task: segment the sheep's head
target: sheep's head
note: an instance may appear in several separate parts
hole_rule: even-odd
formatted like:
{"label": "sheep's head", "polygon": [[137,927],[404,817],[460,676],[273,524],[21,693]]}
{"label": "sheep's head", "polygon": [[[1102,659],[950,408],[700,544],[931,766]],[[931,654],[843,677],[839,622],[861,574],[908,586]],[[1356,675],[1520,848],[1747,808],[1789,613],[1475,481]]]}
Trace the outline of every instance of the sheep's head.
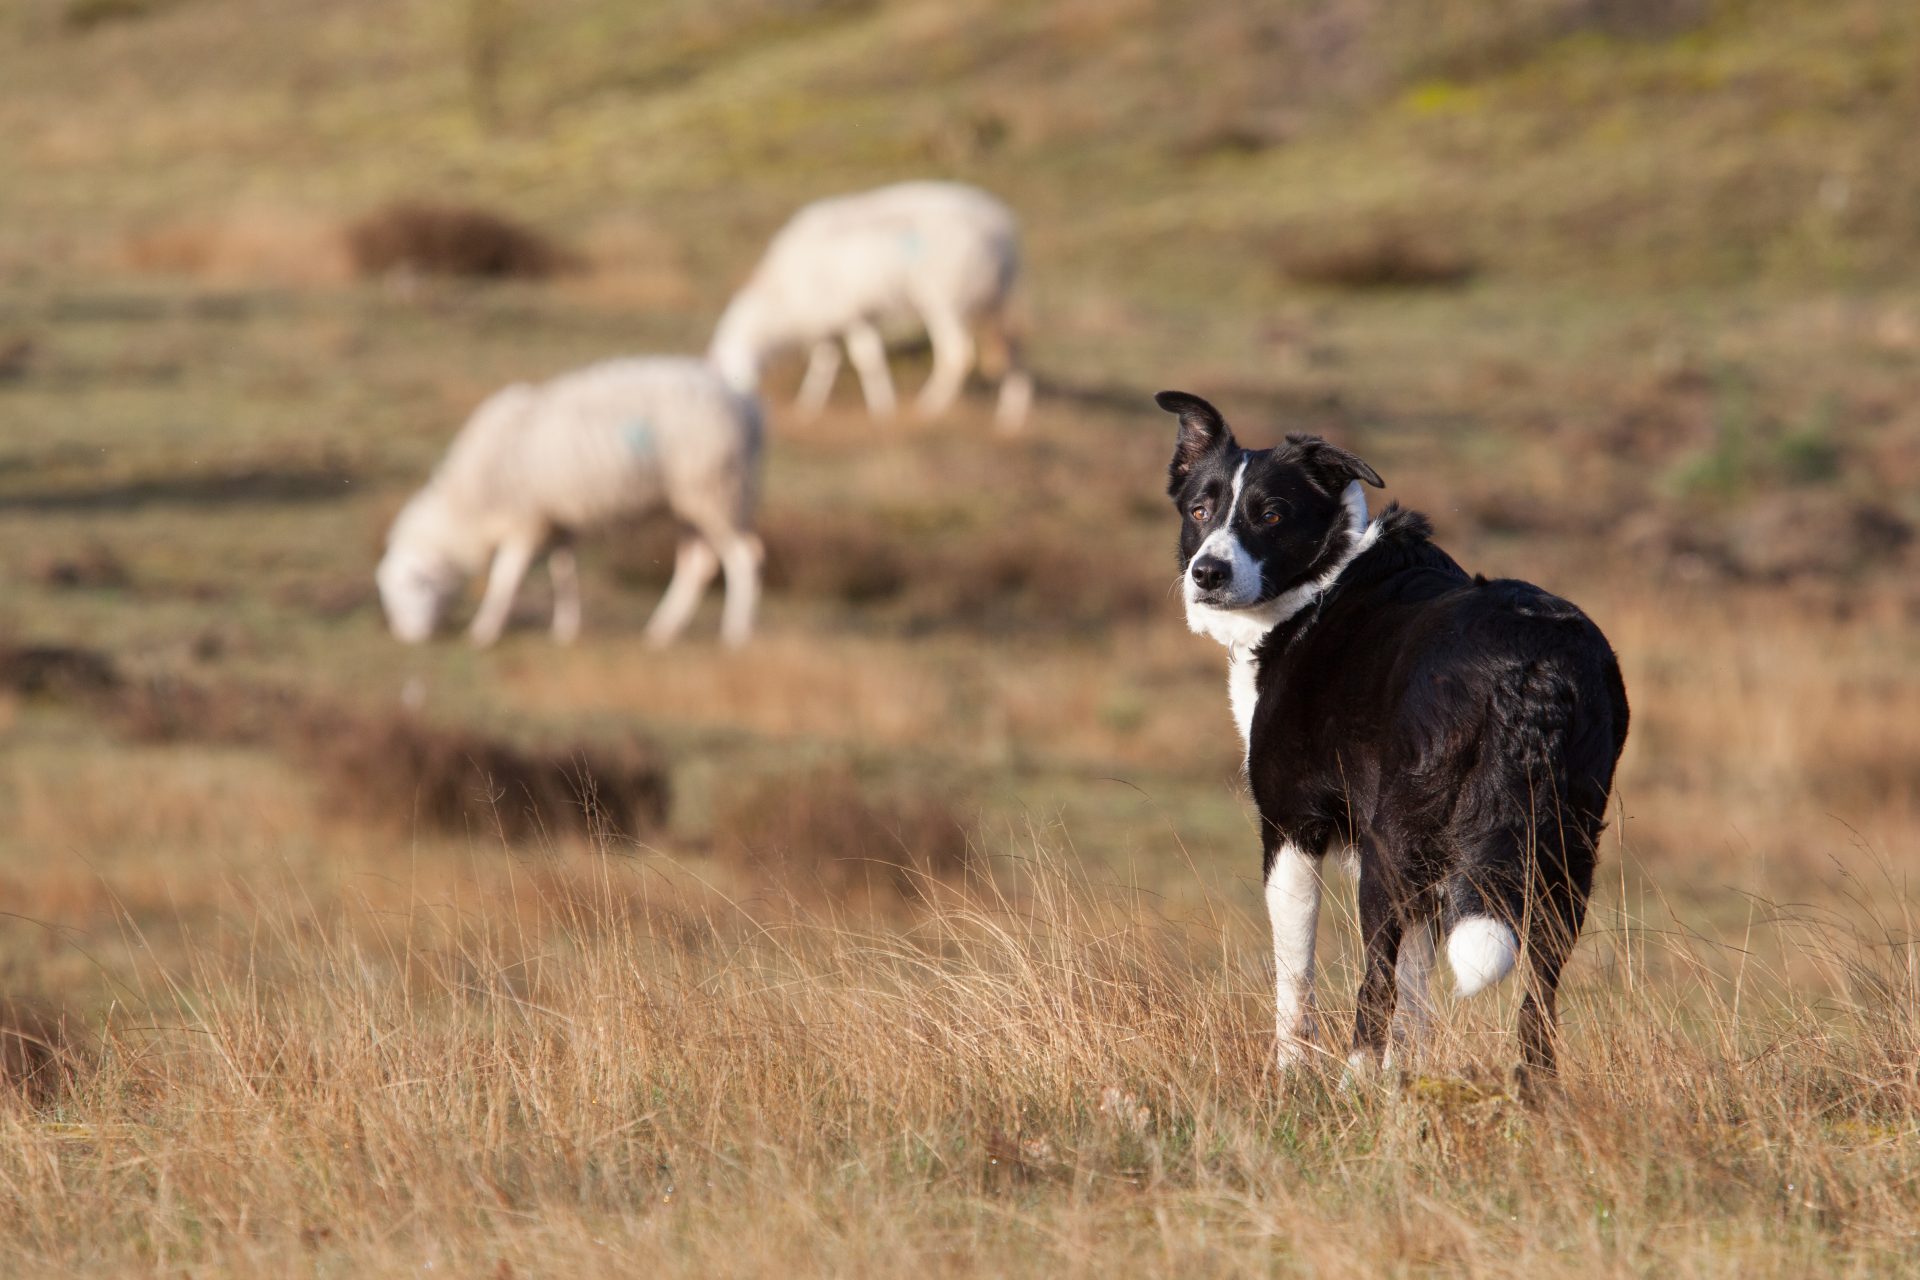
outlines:
{"label": "sheep's head", "polygon": [[466,576],[454,559],[422,533],[419,507],[412,503],[395,523],[386,551],[376,571],[376,582],[390,631],[405,644],[423,643],[431,636],[446,607]]}
{"label": "sheep's head", "polygon": [[734,297],[718,323],[708,353],[709,359],[730,387],[741,393],[751,394],[757,390],[764,364],[772,354],[763,323],[764,303],[750,285]]}

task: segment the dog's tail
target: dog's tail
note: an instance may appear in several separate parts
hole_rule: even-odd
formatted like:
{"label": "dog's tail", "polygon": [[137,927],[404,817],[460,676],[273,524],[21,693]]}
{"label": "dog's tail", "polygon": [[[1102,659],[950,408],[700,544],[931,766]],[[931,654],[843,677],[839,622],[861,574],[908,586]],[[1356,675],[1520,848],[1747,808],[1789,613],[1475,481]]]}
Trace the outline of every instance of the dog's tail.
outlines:
{"label": "dog's tail", "polygon": [[[1466,801],[1466,816],[1483,818],[1478,836],[1463,842],[1461,861],[1444,886],[1443,922],[1447,933],[1447,952],[1459,995],[1470,996],[1503,980],[1514,970],[1524,937],[1531,952],[1537,942],[1570,944],[1578,929],[1586,892],[1591,873],[1593,850],[1588,828],[1599,815],[1586,814],[1585,788],[1577,786],[1588,751],[1577,683],[1550,663],[1526,668],[1512,691],[1512,704],[1501,709],[1514,731],[1505,736],[1499,757],[1485,762],[1499,782],[1496,798]],[[1557,955],[1564,948],[1550,944],[1548,952]]]}
{"label": "dog's tail", "polygon": [[1626,709],[1617,671],[1610,663],[1605,679],[1596,669],[1585,682],[1543,667],[1527,671],[1519,691],[1523,732],[1515,735],[1500,773],[1509,785],[1496,803],[1507,811],[1489,814],[1478,838],[1467,841],[1458,869],[1445,881],[1442,920],[1447,932],[1447,954],[1461,996],[1470,996],[1505,979],[1514,969],[1524,939],[1534,969],[1551,987],[1583,924],[1613,768],[1624,734]]}
{"label": "dog's tail", "polygon": [[1454,974],[1457,993],[1463,997],[1469,997],[1505,979],[1513,971],[1518,953],[1518,938],[1513,928],[1491,915],[1477,914],[1460,920],[1452,927],[1447,940],[1447,957]]}

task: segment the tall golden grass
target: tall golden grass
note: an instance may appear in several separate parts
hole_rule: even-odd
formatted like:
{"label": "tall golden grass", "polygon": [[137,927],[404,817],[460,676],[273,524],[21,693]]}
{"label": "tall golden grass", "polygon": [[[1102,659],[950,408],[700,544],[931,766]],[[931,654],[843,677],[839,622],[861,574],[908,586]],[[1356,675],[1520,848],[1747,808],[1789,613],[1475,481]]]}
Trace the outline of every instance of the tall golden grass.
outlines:
{"label": "tall golden grass", "polygon": [[[1042,838],[963,888],[930,882],[911,921],[801,913],[771,927],[680,873],[609,857],[499,871],[487,898],[408,894],[316,911],[298,890],[255,886],[173,958],[135,967],[98,1032],[16,1021],[10,1033],[42,1047],[32,1085],[0,1092],[0,1250],[24,1271],[507,1275],[1272,1272],[1352,1275],[1444,1270],[1494,1275],[1890,1273],[1920,1242],[1913,1113],[1920,1098],[1920,974],[1907,918],[1837,920],[1759,908],[1743,937],[1712,943],[1636,901],[1604,909],[1567,988],[1568,1066],[1560,1091],[1529,1107],[1507,1087],[1509,1000],[1450,1011],[1444,1031],[1407,1073],[1351,1090],[1330,1071],[1276,1079],[1255,922],[1216,899],[1176,919],[1129,889],[1092,882]],[[1351,990],[1344,960],[1329,975],[1333,991]]]}

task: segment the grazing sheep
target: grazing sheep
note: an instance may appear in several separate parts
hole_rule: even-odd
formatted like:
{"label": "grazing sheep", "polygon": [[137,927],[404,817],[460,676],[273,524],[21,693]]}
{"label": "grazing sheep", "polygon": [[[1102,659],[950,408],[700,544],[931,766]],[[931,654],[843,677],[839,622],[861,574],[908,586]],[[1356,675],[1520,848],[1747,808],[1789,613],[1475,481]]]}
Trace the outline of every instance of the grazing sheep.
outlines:
{"label": "grazing sheep", "polygon": [[524,573],[544,548],[554,588],[553,637],[571,643],[581,625],[577,570],[568,542],[573,530],[666,505],[685,526],[671,581],[646,630],[652,645],[666,645],[684,628],[717,568],[725,567],[726,587],[721,638],[732,647],[749,639],[757,596],[761,545],[751,528],[763,434],[756,398],[731,388],[709,364],[696,358],[644,358],[603,362],[538,385],[516,384],[493,395],[476,410],[425,487],[410,500],[393,525],[376,578],[390,628],[401,641],[418,644],[431,634],[445,605],[463,582],[491,563],[485,594],[471,626],[472,641],[484,647],[498,639]]}
{"label": "grazing sheep", "polygon": [[734,298],[719,322],[708,354],[734,387],[755,389],[766,361],[785,349],[806,348],[810,359],[796,405],[808,417],[824,406],[840,364],[839,344],[843,342],[861,381],[870,413],[890,417],[896,404],[882,335],[926,331],[932,346],[933,370],[916,404],[921,415],[938,415],[955,400],[979,354],[984,371],[1001,376],[996,422],[1005,431],[1023,424],[1032,397],[1032,381],[1021,367],[1006,315],[1019,264],[1018,224],[1008,207],[979,188],[925,180],[819,201],[802,208],[775,236],[749,282]]}

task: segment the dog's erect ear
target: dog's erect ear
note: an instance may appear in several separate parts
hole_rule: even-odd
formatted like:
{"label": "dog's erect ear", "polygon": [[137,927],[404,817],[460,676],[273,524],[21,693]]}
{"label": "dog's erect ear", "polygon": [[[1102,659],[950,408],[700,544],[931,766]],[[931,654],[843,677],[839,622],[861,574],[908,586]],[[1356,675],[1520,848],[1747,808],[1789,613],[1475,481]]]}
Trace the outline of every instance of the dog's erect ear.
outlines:
{"label": "dog's erect ear", "polygon": [[1177,486],[1199,461],[1215,450],[1233,446],[1233,436],[1224,419],[1211,404],[1197,396],[1177,391],[1162,391],[1154,398],[1161,409],[1179,415],[1180,429],[1169,473],[1171,485]]}
{"label": "dog's erect ear", "polygon": [[1372,467],[1355,455],[1316,436],[1289,434],[1287,438],[1291,460],[1301,467],[1329,493],[1338,496],[1355,479],[1378,488],[1384,488],[1384,482]]}

